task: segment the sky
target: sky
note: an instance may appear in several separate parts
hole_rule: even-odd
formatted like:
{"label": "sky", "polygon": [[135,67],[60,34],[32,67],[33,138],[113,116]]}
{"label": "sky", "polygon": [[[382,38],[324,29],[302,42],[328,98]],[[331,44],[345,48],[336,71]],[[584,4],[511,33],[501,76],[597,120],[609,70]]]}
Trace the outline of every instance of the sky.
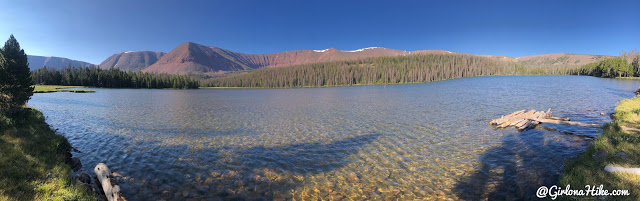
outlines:
{"label": "sky", "polygon": [[244,53],[259,54],[295,50],[336,48],[342,50],[353,50],[366,47],[382,47],[412,51],[428,49],[437,49],[474,54],[511,56],[516,57],[541,54],[562,53],[617,55],[624,50],[640,50],[640,1],[566,1],[560,0],[510,1],[389,1],[276,1],[253,1],[249,0],[227,1],[166,1],[120,0],[98,1],[76,0],[55,1],[45,0],[0,0],[0,40],[4,41],[10,34],[14,34],[27,54],[34,55],[63,57],[98,64],[114,53],[143,50],[169,52],[181,43],[188,41]]}

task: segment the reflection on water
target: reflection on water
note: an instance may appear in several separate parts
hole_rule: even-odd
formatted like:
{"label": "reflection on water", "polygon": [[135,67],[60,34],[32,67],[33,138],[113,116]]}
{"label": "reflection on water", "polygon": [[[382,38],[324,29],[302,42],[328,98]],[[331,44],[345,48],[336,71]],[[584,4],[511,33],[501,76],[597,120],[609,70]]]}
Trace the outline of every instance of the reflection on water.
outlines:
{"label": "reflection on water", "polygon": [[598,129],[546,125],[559,131],[539,129],[518,132],[514,129],[496,129],[488,125],[489,119],[521,109],[545,110],[552,107],[554,116],[569,116],[572,120],[588,123],[602,123],[610,120],[598,114],[611,112],[617,101],[631,97],[640,84],[635,80],[604,79],[580,76],[504,76],[468,78],[422,84],[407,85],[293,89],[187,90],[100,89],[91,94],[48,93],[34,95],[28,105],[44,111],[48,123],[65,135],[81,153],[74,153],[85,165],[81,171],[90,172],[97,162],[105,162],[113,170],[124,176],[120,182],[126,196],[133,200],[150,199],[182,200],[192,198],[197,200],[236,199],[407,199],[418,198],[507,199],[521,197],[530,198],[539,185],[549,185],[555,183],[564,161],[584,151],[590,136],[598,135]]}

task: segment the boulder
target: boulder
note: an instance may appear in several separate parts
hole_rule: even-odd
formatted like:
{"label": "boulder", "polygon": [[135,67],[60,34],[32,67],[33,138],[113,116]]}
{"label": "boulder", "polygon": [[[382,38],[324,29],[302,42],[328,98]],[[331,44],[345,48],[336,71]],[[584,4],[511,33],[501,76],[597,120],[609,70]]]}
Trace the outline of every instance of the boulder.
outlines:
{"label": "boulder", "polygon": [[91,177],[86,173],[82,173],[78,175],[77,174],[76,179],[80,182],[86,184],[91,184]]}
{"label": "boulder", "polygon": [[82,168],[82,165],[79,159],[80,158],[74,157],[72,159],[71,157],[70,163],[71,164],[69,164],[74,172],[76,172]]}
{"label": "boulder", "polygon": [[597,151],[591,156],[596,160],[599,160],[607,156],[608,155],[608,151],[605,149],[601,149]]}

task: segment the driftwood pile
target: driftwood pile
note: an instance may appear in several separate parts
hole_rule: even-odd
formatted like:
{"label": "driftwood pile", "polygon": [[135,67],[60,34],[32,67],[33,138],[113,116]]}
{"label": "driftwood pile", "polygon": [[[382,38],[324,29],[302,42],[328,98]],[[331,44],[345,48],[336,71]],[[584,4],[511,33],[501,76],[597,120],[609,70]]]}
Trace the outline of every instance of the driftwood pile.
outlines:
{"label": "driftwood pile", "polygon": [[539,124],[544,123],[548,123],[568,125],[587,127],[592,127],[597,128],[603,126],[598,124],[588,124],[577,122],[571,122],[568,117],[554,117],[550,116],[551,110],[550,108],[547,112],[542,111],[528,110],[530,111],[523,110],[517,111],[510,114],[497,119],[492,120],[489,125],[495,125],[499,128],[503,128],[512,126],[516,128],[520,131],[536,127]]}

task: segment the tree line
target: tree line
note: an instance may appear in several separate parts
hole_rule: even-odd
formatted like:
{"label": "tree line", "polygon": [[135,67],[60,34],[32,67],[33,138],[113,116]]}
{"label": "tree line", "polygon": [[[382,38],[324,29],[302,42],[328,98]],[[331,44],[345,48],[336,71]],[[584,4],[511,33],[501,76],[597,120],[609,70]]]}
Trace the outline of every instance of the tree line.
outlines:
{"label": "tree line", "polygon": [[[640,77],[640,54],[635,51],[628,52],[623,52],[617,57],[608,58],[600,61],[584,65],[572,74],[589,75],[599,77],[605,77],[609,78],[616,77]],[[631,63],[628,61],[631,60]]]}
{"label": "tree line", "polygon": [[368,58],[351,61],[344,61],[316,63],[274,68],[264,68],[246,72],[238,73],[220,78],[213,78],[205,81],[203,85],[215,87],[263,87],[267,88],[298,87],[342,86],[351,85],[418,83],[466,77],[496,75],[530,75],[553,74],[569,74],[575,72],[580,66],[575,65],[557,66],[530,66],[513,62],[503,61],[488,57],[457,53],[455,54],[433,54],[386,57]]}
{"label": "tree line", "polygon": [[200,80],[184,75],[177,75],[146,73],[138,71],[123,71],[114,68],[108,69],[101,69],[95,66],[85,67],[72,67],[71,66],[58,70],[44,67],[37,70],[31,71],[31,76],[35,84],[50,85],[62,85],[83,86],[113,88],[154,88],[158,89],[165,88],[171,88],[194,89],[200,86]]}

